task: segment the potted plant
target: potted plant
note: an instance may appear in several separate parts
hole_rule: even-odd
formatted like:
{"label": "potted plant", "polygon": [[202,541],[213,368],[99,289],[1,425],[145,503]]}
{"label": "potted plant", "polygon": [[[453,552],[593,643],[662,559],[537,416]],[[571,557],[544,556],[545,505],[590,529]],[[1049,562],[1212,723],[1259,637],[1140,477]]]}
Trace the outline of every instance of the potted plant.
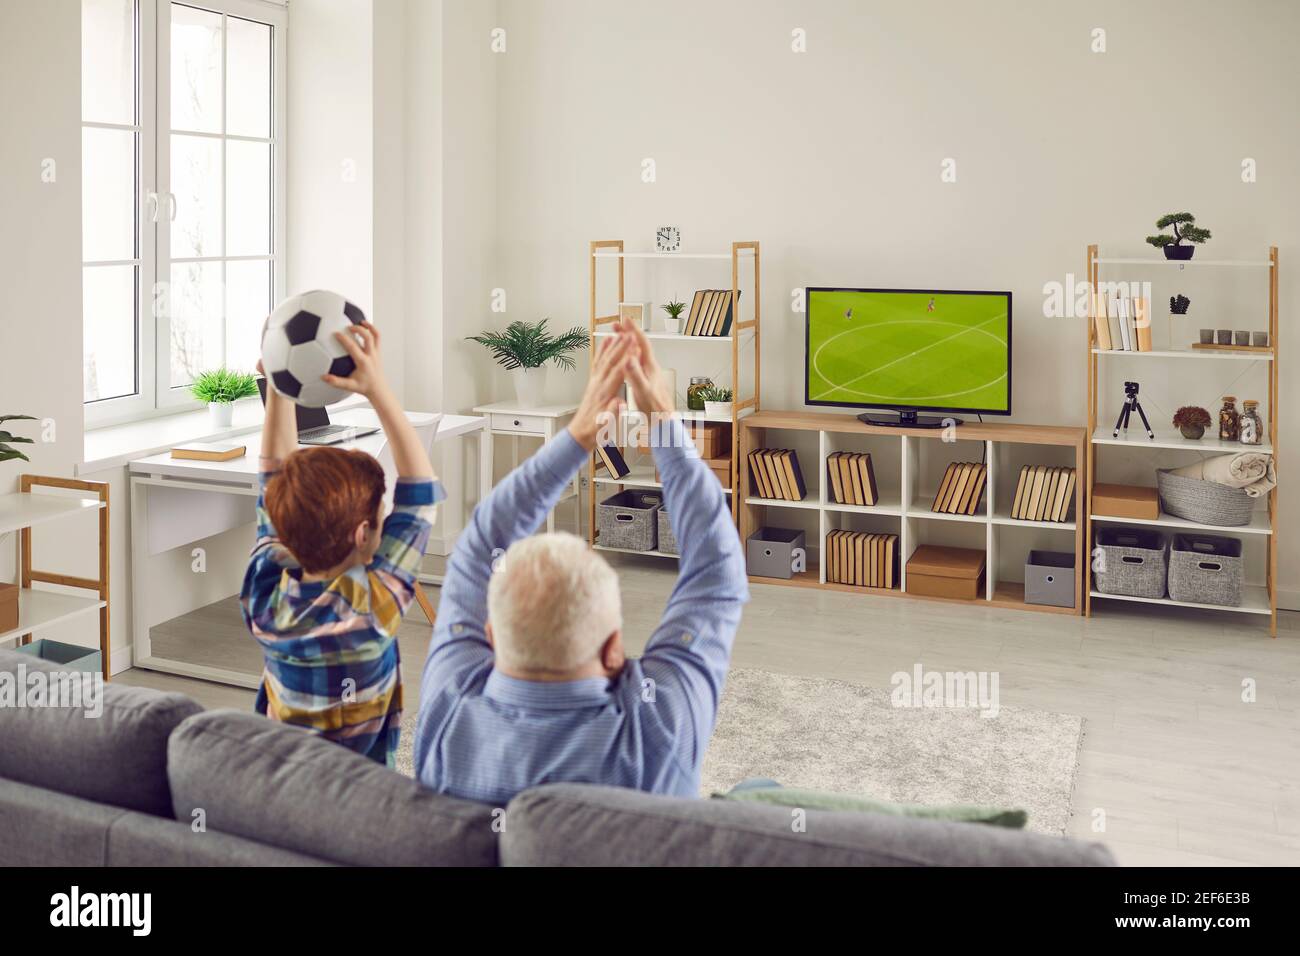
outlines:
{"label": "potted plant", "polygon": [[731,388],[712,385],[701,390],[701,396],[704,402],[704,410],[707,418],[711,419],[730,418],[732,414],[733,401],[733,392]]}
{"label": "potted plant", "polygon": [[663,311],[667,313],[668,317],[664,321],[665,327],[665,331],[670,334],[677,334],[680,330],[680,317],[685,308],[685,303],[678,301],[672,300],[661,307]]}
{"label": "potted plant", "polygon": [[[27,455],[20,451],[11,447],[10,443],[17,444],[33,444],[33,439],[13,434],[5,428],[0,427],[0,462],[18,459],[25,461],[30,461]],[[21,420],[36,421],[34,416],[15,414],[9,415],[0,415],[0,426],[9,421]]]}
{"label": "potted plant", "polygon": [[551,362],[569,371],[576,367],[569,354],[588,345],[588,332],[580,327],[574,327],[558,335],[551,335],[546,329],[547,317],[534,323],[519,321],[513,322],[502,332],[488,331],[467,338],[488,348],[497,363],[512,373],[517,401],[528,407],[540,405],[545,386],[546,363]]}
{"label": "potted plant", "polygon": [[1212,422],[1209,412],[1203,408],[1195,406],[1184,406],[1177,409],[1173,419],[1173,425],[1178,427],[1183,437],[1189,440],[1198,440],[1203,437],[1205,430]]}
{"label": "potted plant", "polygon": [[1184,295],[1179,294],[1170,298],[1170,313],[1174,315],[1186,315],[1190,304],[1190,299]]}
{"label": "potted plant", "polygon": [[1194,245],[1183,245],[1184,242],[1196,244],[1200,244],[1211,238],[1210,230],[1194,226],[1195,218],[1191,213],[1167,214],[1156,221],[1157,228],[1162,230],[1172,227],[1173,234],[1163,233],[1147,237],[1145,241],[1153,246],[1163,248],[1166,259],[1175,260],[1190,260],[1194,252]]}
{"label": "potted plant", "polygon": [[240,399],[258,394],[255,374],[233,371],[222,367],[217,369],[206,371],[197,376],[189,388],[193,397],[207,404],[210,416],[210,426],[215,430],[231,428],[233,420],[233,403]]}

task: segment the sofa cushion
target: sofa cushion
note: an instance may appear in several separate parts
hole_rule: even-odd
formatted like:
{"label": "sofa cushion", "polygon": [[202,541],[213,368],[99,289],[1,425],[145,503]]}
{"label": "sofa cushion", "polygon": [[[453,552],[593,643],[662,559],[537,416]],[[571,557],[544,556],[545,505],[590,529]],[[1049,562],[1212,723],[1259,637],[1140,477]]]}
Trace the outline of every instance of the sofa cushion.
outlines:
{"label": "sofa cushion", "polygon": [[[85,710],[62,707],[0,707],[0,776],[97,802],[170,817],[172,806],[166,772],[167,740],[179,722],[201,710],[199,704],[184,695],[110,683],[103,684],[101,716],[88,717]],[[63,673],[60,667],[25,654],[4,650],[0,652],[0,670],[13,681],[37,671]]]}
{"label": "sofa cushion", "polygon": [[667,797],[624,789],[575,784],[554,784],[525,791],[510,801],[501,838],[501,862],[507,866],[554,865],[613,866],[810,866],[883,866],[916,865],[990,866],[1115,865],[1109,851],[1097,844],[989,826],[870,814],[807,810],[802,832],[796,832],[796,811],[787,808],[726,801]]}
{"label": "sofa cushion", "polygon": [[490,806],[437,794],[403,776],[311,732],[249,713],[216,709],[189,718],[173,733],[167,754],[175,818],[188,823],[197,808],[205,812],[207,828],[345,864],[388,865],[496,866],[497,859],[496,821]]}
{"label": "sofa cushion", "polygon": [[114,821],[129,811],[6,779],[0,779],[0,867],[39,866],[96,867],[104,865],[108,830]]}
{"label": "sofa cushion", "polygon": [[165,819],[126,811],[109,827],[105,865],[117,867],[148,866],[331,866],[328,861],[209,829],[196,834],[190,825],[171,819]]}

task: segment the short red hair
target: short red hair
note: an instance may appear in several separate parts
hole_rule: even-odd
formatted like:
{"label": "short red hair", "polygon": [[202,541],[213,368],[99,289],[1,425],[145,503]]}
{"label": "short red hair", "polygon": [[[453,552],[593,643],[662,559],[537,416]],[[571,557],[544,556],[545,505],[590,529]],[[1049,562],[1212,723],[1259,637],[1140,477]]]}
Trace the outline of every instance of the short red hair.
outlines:
{"label": "short red hair", "polygon": [[339,565],[354,548],[354,530],[365,520],[377,525],[385,488],[385,477],[381,466],[373,457],[362,451],[320,446],[297,450],[285,460],[281,470],[268,481],[265,493],[266,510],[279,536],[306,572],[319,573]]}

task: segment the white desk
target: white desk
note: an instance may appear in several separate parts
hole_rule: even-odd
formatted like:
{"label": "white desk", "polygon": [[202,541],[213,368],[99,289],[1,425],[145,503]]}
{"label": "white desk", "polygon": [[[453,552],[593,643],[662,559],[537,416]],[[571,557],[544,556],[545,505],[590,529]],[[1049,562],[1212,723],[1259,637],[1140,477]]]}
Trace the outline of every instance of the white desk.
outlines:
{"label": "white desk", "polygon": [[[486,417],[488,423],[485,444],[488,460],[486,465],[490,482],[492,473],[492,441],[498,435],[513,437],[512,452],[513,467],[518,467],[520,459],[519,438],[524,437],[539,438],[544,442],[548,441],[570,422],[578,406],[574,404],[549,405],[529,407],[509,400],[475,407],[472,411]],[[580,536],[582,532],[581,481],[582,474],[580,470],[572,485],[558,501],[556,506],[571,499],[575,502],[575,530]],[[555,510],[547,514],[546,531],[553,532],[555,528]]]}
{"label": "white desk", "polygon": [[[154,606],[147,567],[148,558],[254,522],[258,488],[259,428],[227,439],[244,442],[249,448],[245,456],[223,462],[172,459],[169,451],[130,461],[128,466],[131,506],[133,666],[246,687],[257,687],[261,677],[239,671],[153,656],[150,635]],[[485,418],[477,416],[443,415],[434,439],[435,443],[474,434],[479,440],[480,492],[486,496],[492,485],[490,442]],[[368,407],[357,407],[330,414],[332,423],[347,425],[378,425],[377,415]],[[381,431],[335,447],[363,450],[377,457],[386,440]],[[434,416],[424,413],[407,412],[412,425],[427,424]]]}

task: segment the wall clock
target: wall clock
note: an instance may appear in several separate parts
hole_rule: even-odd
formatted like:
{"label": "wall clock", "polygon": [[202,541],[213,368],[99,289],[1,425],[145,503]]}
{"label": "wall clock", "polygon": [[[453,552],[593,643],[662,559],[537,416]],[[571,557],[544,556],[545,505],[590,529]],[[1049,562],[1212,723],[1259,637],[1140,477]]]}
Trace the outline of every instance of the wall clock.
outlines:
{"label": "wall clock", "polygon": [[672,253],[680,250],[680,232],[679,227],[665,226],[657,228],[656,235],[656,248],[659,253]]}

